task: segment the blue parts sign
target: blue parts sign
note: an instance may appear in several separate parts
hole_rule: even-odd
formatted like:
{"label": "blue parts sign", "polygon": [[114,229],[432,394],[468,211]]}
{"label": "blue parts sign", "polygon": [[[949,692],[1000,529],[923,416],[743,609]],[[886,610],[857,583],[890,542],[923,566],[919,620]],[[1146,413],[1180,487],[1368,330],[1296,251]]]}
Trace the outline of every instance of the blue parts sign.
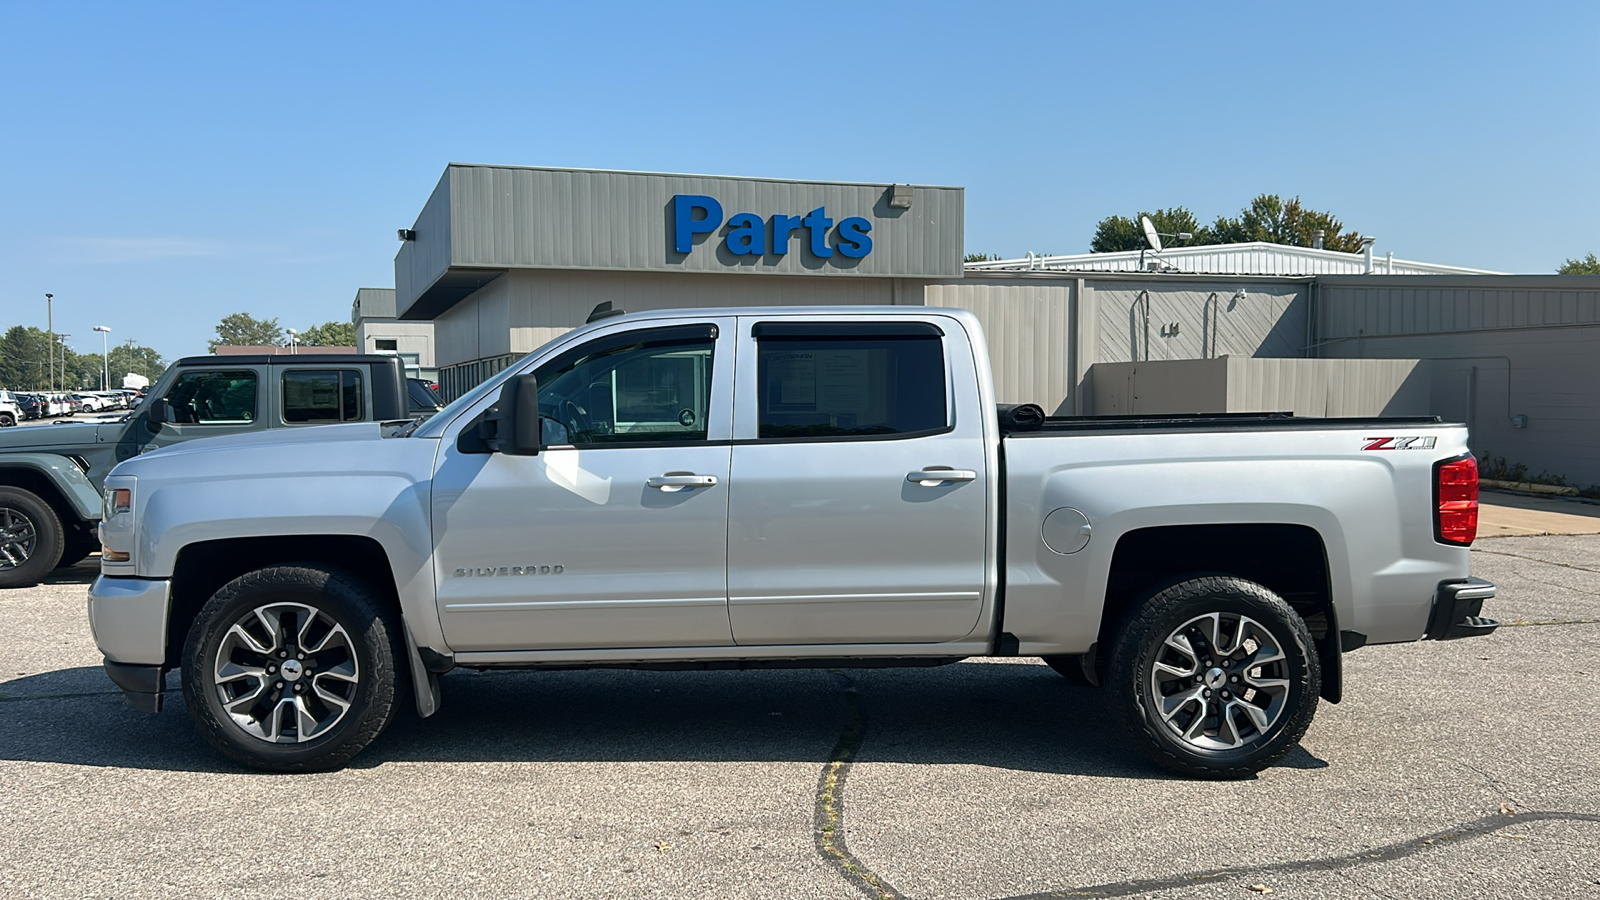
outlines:
{"label": "blue parts sign", "polygon": [[[802,216],[775,214],[765,220],[753,213],[740,212],[726,218],[727,229],[722,242],[730,254],[738,256],[784,255],[789,252],[794,232],[804,232],[802,246],[815,257],[828,258],[836,253],[849,259],[862,259],[872,251],[871,222],[859,216],[846,217],[836,224],[827,214],[826,207],[819,207]],[[678,254],[688,254],[693,251],[695,235],[711,235],[724,225],[724,212],[721,203],[710,196],[679,194],[672,201],[673,247]],[[830,242],[830,232],[836,239]]]}

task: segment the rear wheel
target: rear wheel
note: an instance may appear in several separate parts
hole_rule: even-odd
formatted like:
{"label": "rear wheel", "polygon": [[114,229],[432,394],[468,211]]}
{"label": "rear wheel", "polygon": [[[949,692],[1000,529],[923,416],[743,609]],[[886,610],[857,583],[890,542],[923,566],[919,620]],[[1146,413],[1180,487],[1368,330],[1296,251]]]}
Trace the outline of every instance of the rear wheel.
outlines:
{"label": "rear wheel", "polygon": [[1304,735],[1313,718],[1320,689],[1320,670],[1311,635],[1304,622],[1283,599],[1259,584],[1233,577],[1204,577],[1178,583],[1155,594],[1138,607],[1118,636],[1111,660],[1111,682],[1124,723],[1154,761],[1167,768],[1187,775],[1215,778],[1242,778],[1260,770],[1288,753]]}
{"label": "rear wheel", "polygon": [[17,418],[12,412],[0,412],[0,427],[11,427],[17,425]]}
{"label": "rear wheel", "polygon": [[338,768],[375,740],[393,717],[397,700],[400,624],[368,586],[347,573],[313,564],[275,566],[248,573],[223,586],[203,608],[190,632],[183,654],[183,691],[190,714],[203,736],[220,752],[247,767],[272,771],[320,771]]}
{"label": "rear wheel", "polygon": [[0,487],[0,589],[35,585],[55,567],[63,552],[63,529],[59,518],[51,507],[35,494],[19,488]]}

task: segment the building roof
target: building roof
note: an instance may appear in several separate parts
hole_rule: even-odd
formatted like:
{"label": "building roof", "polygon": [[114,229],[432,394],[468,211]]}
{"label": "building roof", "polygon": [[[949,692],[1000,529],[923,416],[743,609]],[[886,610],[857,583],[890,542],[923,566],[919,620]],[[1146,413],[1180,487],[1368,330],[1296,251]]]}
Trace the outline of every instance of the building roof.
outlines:
{"label": "building roof", "polygon": [[1489,275],[1505,273],[1393,258],[1392,254],[1375,255],[1369,260],[1366,254],[1257,242],[1168,248],[1160,253],[1152,251],[1127,251],[1051,256],[1031,256],[1015,259],[967,263],[964,272],[1049,270],[1099,272],[1137,272],[1143,270],[1200,274],[1253,275],[1352,275],[1375,274],[1415,275]]}

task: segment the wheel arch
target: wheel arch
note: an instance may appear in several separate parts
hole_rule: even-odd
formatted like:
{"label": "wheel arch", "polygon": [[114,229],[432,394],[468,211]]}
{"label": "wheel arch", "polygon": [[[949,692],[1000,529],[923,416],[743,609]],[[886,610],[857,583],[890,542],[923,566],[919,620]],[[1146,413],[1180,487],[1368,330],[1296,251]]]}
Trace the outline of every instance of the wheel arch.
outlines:
{"label": "wheel arch", "polygon": [[383,604],[403,622],[403,611],[388,555],[381,543],[370,536],[340,534],[228,538],[194,543],[180,549],[172,573],[172,598],[167,622],[166,666],[179,668],[184,644],[202,606],[224,585],[242,574],[269,566],[296,563],[316,563],[333,567],[360,578],[374,589]]}
{"label": "wheel arch", "polygon": [[99,519],[98,492],[79,468],[67,458],[48,454],[18,454],[0,457],[0,485],[29,491],[52,508],[65,527],[80,527]]}
{"label": "wheel arch", "polygon": [[1337,704],[1342,695],[1339,627],[1326,542],[1320,532],[1308,525],[1288,523],[1253,523],[1245,524],[1175,525],[1132,530],[1119,536],[1109,570],[1097,645],[1106,649],[1139,601],[1177,582],[1204,575],[1230,575],[1258,583],[1282,597],[1305,622],[1314,639],[1322,671],[1321,698]]}

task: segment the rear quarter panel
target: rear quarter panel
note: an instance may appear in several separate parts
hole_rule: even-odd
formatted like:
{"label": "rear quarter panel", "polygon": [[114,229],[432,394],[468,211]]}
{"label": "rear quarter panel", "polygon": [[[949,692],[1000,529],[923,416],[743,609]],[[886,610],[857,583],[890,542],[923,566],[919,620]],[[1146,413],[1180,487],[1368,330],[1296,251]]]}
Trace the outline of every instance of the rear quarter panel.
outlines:
{"label": "rear quarter panel", "polygon": [[[1373,644],[1420,639],[1437,582],[1468,574],[1468,550],[1433,540],[1433,463],[1465,453],[1466,430],[1458,426],[1407,426],[1404,433],[1437,437],[1432,450],[1364,451],[1371,428],[1331,426],[1283,429],[1062,434],[1006,438],[1006,490],[1005,629],[1018,637],[1023,655],[1085,652],[1098,636],[1112,561],[1119,540],[1130,531],[1176,525],[1235,524],[1293,524],[1315,529],[1323,541],[1340,628],[1363,632]],[[1055,553],[1042,541],[1041,524],[1050,511],[1063,507],[1077,508],[1089,518],[1093,533],[1086,548],[1069,556]]]}

